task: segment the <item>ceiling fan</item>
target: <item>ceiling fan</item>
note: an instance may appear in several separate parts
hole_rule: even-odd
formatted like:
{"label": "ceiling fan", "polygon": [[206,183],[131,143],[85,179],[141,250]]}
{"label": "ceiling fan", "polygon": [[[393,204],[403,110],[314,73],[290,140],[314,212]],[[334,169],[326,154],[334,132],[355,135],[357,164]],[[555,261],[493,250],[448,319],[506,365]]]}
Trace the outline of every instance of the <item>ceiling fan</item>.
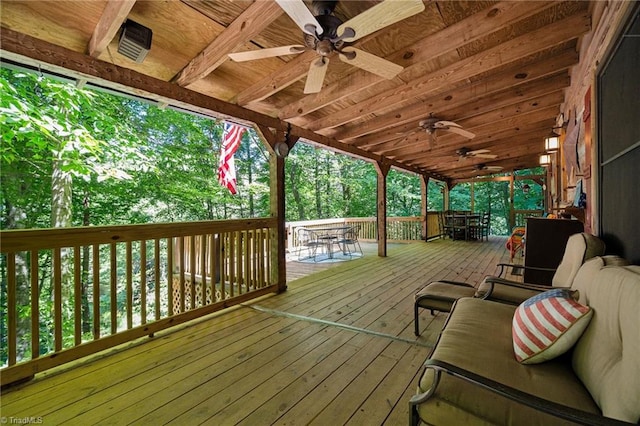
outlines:
{"label": "ceiling fan", "polygon": [[464,129],[458,124],[454,122],[450,121],[441,120],[433,115],[432,112],[429,117],[419,122],[419,127],[426,131],[430,136],[430,143],[434,140],[436,131],[442,130],[443,131],[447,131],[459,134],[467,138],[471,139],[475,137],[475,134]]}
{"label": "ceiling fan", "polygon": [[486,149],[473,150],[463,147],[456,150],[456,154],[459,156],[459,160],[462,161],[468,158],[472,158],[475,157],[477,158],[494,159],[498,156],[494,154],[490,154],[490,150]]}
{"label": "ceiling fan", "polygon": [[421,12],[425,7],[422,0],[406,0],[399,2],[388,0],[379,3],[362,13],[344,22],[333,14],[337,1],[322,1],[314,0],[312,4],[313,14],[302,0],[275,0],[279,5],[304,33],[304,45],[292,45],[228,54],[231,59],[238,62],[301,53],[307,50],[315,50],[321,56],[311,63],[304,90],[305,94],[316,93],[321,90],[328,65],[330,56],[337,54],[340,60],[387,79],[392,79],[403,70],[402,66],[351,46],[352,42],[394,23]]}

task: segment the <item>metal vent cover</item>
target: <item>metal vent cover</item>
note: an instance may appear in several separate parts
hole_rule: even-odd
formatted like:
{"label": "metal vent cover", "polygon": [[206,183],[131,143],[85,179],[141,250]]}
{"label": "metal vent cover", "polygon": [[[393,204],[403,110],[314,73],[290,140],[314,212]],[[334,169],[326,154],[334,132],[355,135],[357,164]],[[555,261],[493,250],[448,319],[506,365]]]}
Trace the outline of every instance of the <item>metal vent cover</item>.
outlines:
{"label": "metal vent cover", "polygon": [[151,46],[152,34],[152,30],[131,20],[127,20],[124,24],[118,45],[118,52],[124,56],[138,63],[142,63],[149,51]]}

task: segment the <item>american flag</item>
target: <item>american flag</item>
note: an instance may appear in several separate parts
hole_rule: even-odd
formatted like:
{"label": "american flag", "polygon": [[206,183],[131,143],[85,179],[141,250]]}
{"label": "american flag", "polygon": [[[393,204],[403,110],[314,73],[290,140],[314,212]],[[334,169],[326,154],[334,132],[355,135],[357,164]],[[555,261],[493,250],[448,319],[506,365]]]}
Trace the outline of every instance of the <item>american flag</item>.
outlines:
{"label": "american flag", "polygon": [[239,147],[245,128],[231,123],[225,122],[223,126],[223,140],[219,162],[218,175],[218,180],[221,185],[227,187],[234,196],[237,192],[236,174],[235,170],[234,154]]}

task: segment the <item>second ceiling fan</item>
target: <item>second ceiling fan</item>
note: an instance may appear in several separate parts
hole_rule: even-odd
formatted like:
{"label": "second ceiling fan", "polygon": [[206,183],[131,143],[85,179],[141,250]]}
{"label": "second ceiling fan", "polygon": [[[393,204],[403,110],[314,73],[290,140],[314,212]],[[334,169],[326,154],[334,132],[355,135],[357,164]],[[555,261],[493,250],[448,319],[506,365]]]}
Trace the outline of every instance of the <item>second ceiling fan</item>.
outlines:
{"label": "second ceiling fan", "polygon": [[351,43],[365,36],[423,11],[425,7],[422,0],[406,0],[399,2],[388,0],[381,2],[360,14],[344,22],[333,14],[337,1],[312,1],[313,14],[301,0],[275,0],[279,5],[304,33],[304,45],[293,45],[234,53],[227,55],[233,60],[238,62],[301,53],[307,50],[314,50],[321,56],[310,65],[304,90],[305,94],[316,93],[321,90],[331,55],[337,54],[340,60],[387,79],[391,79],[404,69],[403,67],[380,57],[351,46]]}

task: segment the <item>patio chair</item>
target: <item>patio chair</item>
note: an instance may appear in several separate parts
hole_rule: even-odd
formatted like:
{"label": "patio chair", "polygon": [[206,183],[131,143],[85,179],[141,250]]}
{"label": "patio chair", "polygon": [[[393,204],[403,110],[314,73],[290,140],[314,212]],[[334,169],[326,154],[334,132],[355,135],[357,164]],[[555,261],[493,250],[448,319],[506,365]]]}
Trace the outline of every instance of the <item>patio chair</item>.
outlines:
{"label": "patio chair", "polygon": [[352,258],[353,253],[358,253],[363,254],[362,249],[358,240],[358,234],[361,226],[357,225],[349,228],[345,230],[342,234],[338,236],[337,244],[342,248],[344,254],[348,255]]}
{"label": "patio chair", "polygon": [[319,241],[318,237],[316,233],[310,229],[306,228],[298,228],[296,232],[297,234],[297,249],[298,257],[300,260],[302,250],[307,250],[307,258],[313,258],[315,262],[316,260],[318,246],[324,246],[323,242]]}
{"label": "patio chair", "polygon": [[[538,293],[549,290],[550,286],[525,283],[508,280],[502,277],[510,268],[549,270],[545,268],[533,268],[519,265],[500,263],[498,276],[489,276],[476,286],[469,283],[450,281],[439,281],[433,282],[424,287],[415,294],[414,305],[414,313],[415,335],[419,336],[419,308],[429,309],[433,316],[434,311],[450,312],[454,302],[463,297],[474,297],[512,304],[518,304]],[[555,271],[552,282],[552,287],[570,287],[579,268],[585,261],[595,256],[600,256],[604,254],[605,248],[604,242],[592,235],[585,233],[578,233],[569,237],[562,260]]]}
{"label": "patio chair", "polygon": [[489,229],[490,227],[490,212],[483,212],[480,218],[480,221],[476,223],[470,225],[468,231],[472,239],[476,239],[482,241],[485,237],[488,242]]}

